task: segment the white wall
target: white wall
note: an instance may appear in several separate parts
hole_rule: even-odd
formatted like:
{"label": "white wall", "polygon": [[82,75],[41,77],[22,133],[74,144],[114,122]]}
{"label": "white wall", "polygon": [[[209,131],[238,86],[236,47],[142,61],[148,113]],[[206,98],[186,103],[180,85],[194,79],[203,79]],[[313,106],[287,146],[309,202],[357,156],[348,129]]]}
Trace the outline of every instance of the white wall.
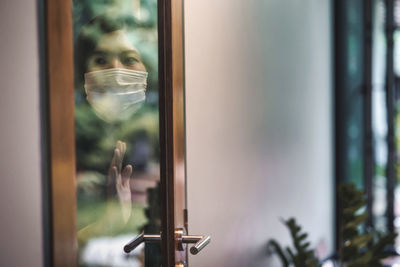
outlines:
{"label": "white wall", "polygon": [[0,56],[2,64],[0,70],[0,150],[2,154],[0,158],[0,245],[0,266],[14,267],[29,266],[43,266],[41,190],[40,153],[39,89],[38,30],[36,8],[36,1],[8,0],[0,2]]}
{"label": "white wall", "polygon": [[310,234],[314,245],[321,241],[325,243],[328,254],[333,247],[333,203],[331,101],[331,9],[329,0],[202,0],[186,0],[185,5],[186,83],[188,191],[189,225],[191,234],[210,234],[213,240],[206,249],[196,256],[191,256],[191,266],[226,266],[233,267],[280,266],[275,260],[267,259],[265,246],[268,239],[273,237],[285,243],[290,241],[287,230],[279,221],[280,217],[287,218],[294,215]]}

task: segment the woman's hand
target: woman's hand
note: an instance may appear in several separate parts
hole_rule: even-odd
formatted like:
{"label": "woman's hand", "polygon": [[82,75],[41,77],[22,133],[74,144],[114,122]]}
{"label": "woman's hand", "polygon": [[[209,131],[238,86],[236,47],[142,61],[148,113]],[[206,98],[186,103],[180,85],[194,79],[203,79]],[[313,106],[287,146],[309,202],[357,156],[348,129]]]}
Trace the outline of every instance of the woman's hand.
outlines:
{"label": "woman's hand", "polygon": [[[107,235],[111,233],[114,233],[126,225],[131,215],[131,208],[132,206],[131,199],[130,180],[133,169],[131,165],[128,165],[122,170],[122,163],[126,150],[126,144],[118,140],[108,173],[109,193],[108,191],[107,209],[104,215],[100,219],[78,231],[78,242],[82,247],[90,238]],[[114,205],[112,195],[116,190],[119,202],[118,208]]]}
{"label": "woman's hand", "polygon": [[126,144],[121,141],[117,141],[117,143],[112,160],[110,166],[109,170],[108,177],[110,184],[115,185],[115,187],[119,201],[121,209],[123,222],[125,223],[129,220],[131,213],[131,209],[132,205],[131,198],[130,179],[133,171],[133,167],[129,164],[122,169],[122,163],[126,150]]}

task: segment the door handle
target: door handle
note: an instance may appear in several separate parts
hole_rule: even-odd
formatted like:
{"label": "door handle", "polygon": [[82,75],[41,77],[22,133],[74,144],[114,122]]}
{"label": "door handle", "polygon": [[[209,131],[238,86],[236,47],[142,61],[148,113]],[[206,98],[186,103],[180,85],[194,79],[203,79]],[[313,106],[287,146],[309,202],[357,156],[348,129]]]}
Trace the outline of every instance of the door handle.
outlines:
{"label": "door handle", "polygon": [[138,246],[142,243],[156,243],[161,241],[161,239],[160,235],[146,235],[142,232],[141,234],[137,236],[127,244],[124,246],[124,250],[126,253],[130,253],[132,251]]}
{"label": "door handle", "polygon": [[[199,236],[191,235],[183,235],[183,230],[176,230],[176,239],[178,250],[184,250],[183,244],[196,244],[190,248],[191,254],[195,255],[199,253],[203,248],[209,244],[211,240],[211,236],[207,236],[197,235]],[[129,253],[142,243],[156,243],[161,241],[161,234],[155,235],[149,235],[142,233],[136,237],[124,246],[124,252]]]}
{"label": "door handle", "polygon": [[211,237],[209,236],[193,236],[187,235],[189,236],[182,236],[182,242],[185,243],[195,243],[195,245],[190,248],[190,250],[191,254],[195,255],[199,253],[202,249],[210,243],[211,239]]}

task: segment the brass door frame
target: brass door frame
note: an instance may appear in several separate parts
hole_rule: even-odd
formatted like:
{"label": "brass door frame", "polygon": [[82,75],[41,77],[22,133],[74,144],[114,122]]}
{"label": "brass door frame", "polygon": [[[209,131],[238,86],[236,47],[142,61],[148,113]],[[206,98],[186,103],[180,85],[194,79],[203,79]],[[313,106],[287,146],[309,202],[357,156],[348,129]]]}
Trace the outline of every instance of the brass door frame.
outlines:
{"label": "brass door frame", "polygon": [[[48,114],[47,119],[48,131],[47,135],[48,160],[49,176],[49,198],[51,203],[44,203],[49,206],[49,217],[50,255],[46,255],[50,260],[51,266],[76,266],[78,257],[76,222],[75,147],[74,112],[74,82],[72,0],[46,0],[45,4],[46,54],[46,87]],[[184,99],[184,58],[183,35],[183,0],[158,0],[159,63],[160,147],[162,224],[162,240],[163,266],[175,266],[175,262],[186,260],[186,252],[176,253],[175,234],[176,227],[186,227],[186,188],[185,165],[185,132]]]}
{"label": "brass door frame", "polygon": [[184,45],[183,12],[183,0],[171,0],[169,1],[159,1],[158,4],[159,23],[158,27],[159,35],[159,64],[160,104],[160,117],[161,175],[162,207],[162,236],[163,266],[175,266],[176,263],[187,261],[187,251],[178,252],[175,237],[175,230],[179,228],[187,228],[186,192],[185,127],[185,113],[184,74]]}
{"label": "brass door frame", "polygon": [[74,115],[74,93],[72,15],[72,1],[55,1],[49,0],[45,2],[46,14],[46,60],[48,112],[48,156],[49,173],[50,211],[50,255],[52,266],[75,266],[77,262],[76,203],[75,174],[75,146]]}

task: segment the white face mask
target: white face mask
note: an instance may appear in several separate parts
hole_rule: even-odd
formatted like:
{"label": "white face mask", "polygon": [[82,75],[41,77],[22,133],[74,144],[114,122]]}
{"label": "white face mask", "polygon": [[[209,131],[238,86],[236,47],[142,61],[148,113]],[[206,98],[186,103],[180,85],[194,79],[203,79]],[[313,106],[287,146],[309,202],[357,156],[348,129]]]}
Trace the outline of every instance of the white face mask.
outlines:
{"label": "white face mask", "polygon": [[85,89],[88,101],[91,105],[98,116],[105,121],[110,122],[125,120],[132,116],[142,105],[145,100],[145,94],[147,83],[148,72],[116,68],[111,69],[108,69],[90,72],[85,74]]}

